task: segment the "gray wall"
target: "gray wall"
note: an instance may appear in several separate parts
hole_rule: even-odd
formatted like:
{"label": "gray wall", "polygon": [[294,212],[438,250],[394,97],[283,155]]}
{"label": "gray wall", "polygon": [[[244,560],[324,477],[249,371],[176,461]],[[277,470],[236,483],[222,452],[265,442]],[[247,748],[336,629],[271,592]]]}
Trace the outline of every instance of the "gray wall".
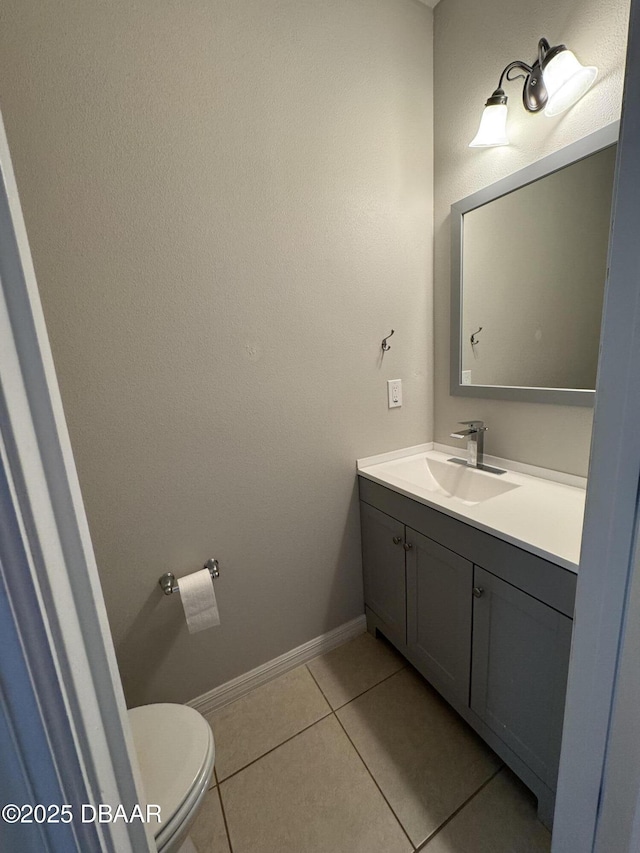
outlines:
{"label": "gray wall", "polygon": [[[481,418],[489,425],[485,448],[491,454],[582,475],[586,475],[591,433],[592,409],[452,397],[449,393],[450,204],[617,119],[620,111],[628,14],[628,0],[542,0],[533,8],[522,0],[441,0],[435,10],[434,60],[435,132],[435,334],[436,360],[435,381],[436,441],[449,442],[448,436],[457,421]],[[483,103],[497,85],[502,68],[516,58],[531,63],[536,55],[537,40],[544,35],[553,43],[566,43],[584,63],[599,67],[599,77],[593,89],[570,111],[555,118],[529,114],[521,107],[519,83],[506,83],[509,100],[508,128],[512,145],[507,147],[481,150],[467,148],[479,124]]]}
{"label": "gray wall", "polygon": [[[0,95],[65,407],[128,702],[185,701],[359,615],[363,611],[354,458],[432,439],[432,57],[432,11],[414,0],[204,0],[91,3],[3,0],[0,34]],[[191,572],[214,554],[222,563],[218,592],[222,627],[189,637],[178,597],[163,598],[156,583],[162,571]],[[388,411],[386,379],[404,380],[404,408]],[[394,328],[391,350],[380,363],[380,340]]]}
{"label": "gray wall", "polygon": [[[464,215],[462,369],[472,371],[471,384],[531,386],[595,389],[603,296],[607,265],[616,146],[612,146]],[[469,337],[481,327],[477,345],[472,347]]]}

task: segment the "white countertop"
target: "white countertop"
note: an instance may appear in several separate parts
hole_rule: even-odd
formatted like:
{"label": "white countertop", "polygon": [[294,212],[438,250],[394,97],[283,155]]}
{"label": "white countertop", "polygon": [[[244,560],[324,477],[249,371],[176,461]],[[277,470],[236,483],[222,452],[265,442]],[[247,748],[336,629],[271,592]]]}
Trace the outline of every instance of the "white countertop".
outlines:
{"label": "white countertop", "polygon": [[441,463],[453,457],[464,457],[465,453],[456,448],[430,444],[359,460],[357,466],[359,475],[469,524],[574,572],[578,570],[584,513],[586,481],[582,478],[486,456],[484,463],[507,470],[505,474],[499,475],[478,471],[477,476],[494,478],[499,476],[501,482],[514,486],[509,491],[474,504],[468,504],[443,492],[421,487],[402,475],[411,459],[418,466],[425,466],[425,460],[431,459]]}

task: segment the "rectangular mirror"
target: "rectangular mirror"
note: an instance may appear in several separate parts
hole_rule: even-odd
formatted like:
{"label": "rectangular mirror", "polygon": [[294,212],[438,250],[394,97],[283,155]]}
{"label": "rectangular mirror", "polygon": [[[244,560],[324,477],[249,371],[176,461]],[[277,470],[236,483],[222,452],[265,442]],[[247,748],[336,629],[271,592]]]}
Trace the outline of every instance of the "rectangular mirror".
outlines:
{"label": "rectangular mirror", "polygon": [[593,405],[611,216],[611,206],[619,125],[618,121],[496,183],[452,206],[451,393],[455,395],[574,405]]}

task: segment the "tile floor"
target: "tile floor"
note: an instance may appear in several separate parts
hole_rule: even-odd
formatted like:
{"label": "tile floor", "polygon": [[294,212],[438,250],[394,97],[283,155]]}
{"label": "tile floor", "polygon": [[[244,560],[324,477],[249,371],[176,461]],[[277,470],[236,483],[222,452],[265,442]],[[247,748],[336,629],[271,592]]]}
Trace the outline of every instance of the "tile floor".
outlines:
{"label": "tile floor", "polygon": [[199,853],[413,853],[549,853],[551,836],[536,818],[534,798],[492,752],[409,665],[383,641],[365,634],[261,687],[209,717],[216,741],[215,779],[190,835]]}

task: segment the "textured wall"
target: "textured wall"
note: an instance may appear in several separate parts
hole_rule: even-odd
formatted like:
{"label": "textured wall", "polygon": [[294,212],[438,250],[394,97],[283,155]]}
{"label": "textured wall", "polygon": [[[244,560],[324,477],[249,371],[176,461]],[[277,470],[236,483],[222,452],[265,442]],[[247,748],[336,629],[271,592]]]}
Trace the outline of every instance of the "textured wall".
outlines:
{"label": "textured wall", "polygon": [[[0,17],[0,93],[60,384],[128,702],[185,701],[363,613],[354,458],[431,439],[432,209],[432,11],[414,0],[197,0],[90,3],[74,1],[4,0]],[[211,554],[220,558],[222,575],[217,587],[223,626],[189,637],[177,595],[165,600],[156,583],[162,571],[195,571]],[[405,406],[390,412],[386,406],[386,378],[403,378]],[[393,347],[380,364],[380,340],[394,327]]]}
{"label": "textured wall", "polygon": [[[436,441],[445,441],[458,420],[484,419],[489,425],[485,448],[491,454],[582,475],[586,475],[591,431],[592,409],[450,397],[449,383],[450,204],[617,119],[620,112],[629,0],[542,0],[534,7],[520,0],[443,0],[435,8],[434,63],[435,147],[435,381]],[[555,119],[526,113],[519,102],[521,90],[518,83],[508,83],[510,147],[480,150],[467,148],[477,129],[484,102],[497,85],[501,69],[514,59],[533,62],[539,37],[545,36],[552,44],[566,43],[585,64],[595,64],[600,72],[594,88],[571,110]]]}

